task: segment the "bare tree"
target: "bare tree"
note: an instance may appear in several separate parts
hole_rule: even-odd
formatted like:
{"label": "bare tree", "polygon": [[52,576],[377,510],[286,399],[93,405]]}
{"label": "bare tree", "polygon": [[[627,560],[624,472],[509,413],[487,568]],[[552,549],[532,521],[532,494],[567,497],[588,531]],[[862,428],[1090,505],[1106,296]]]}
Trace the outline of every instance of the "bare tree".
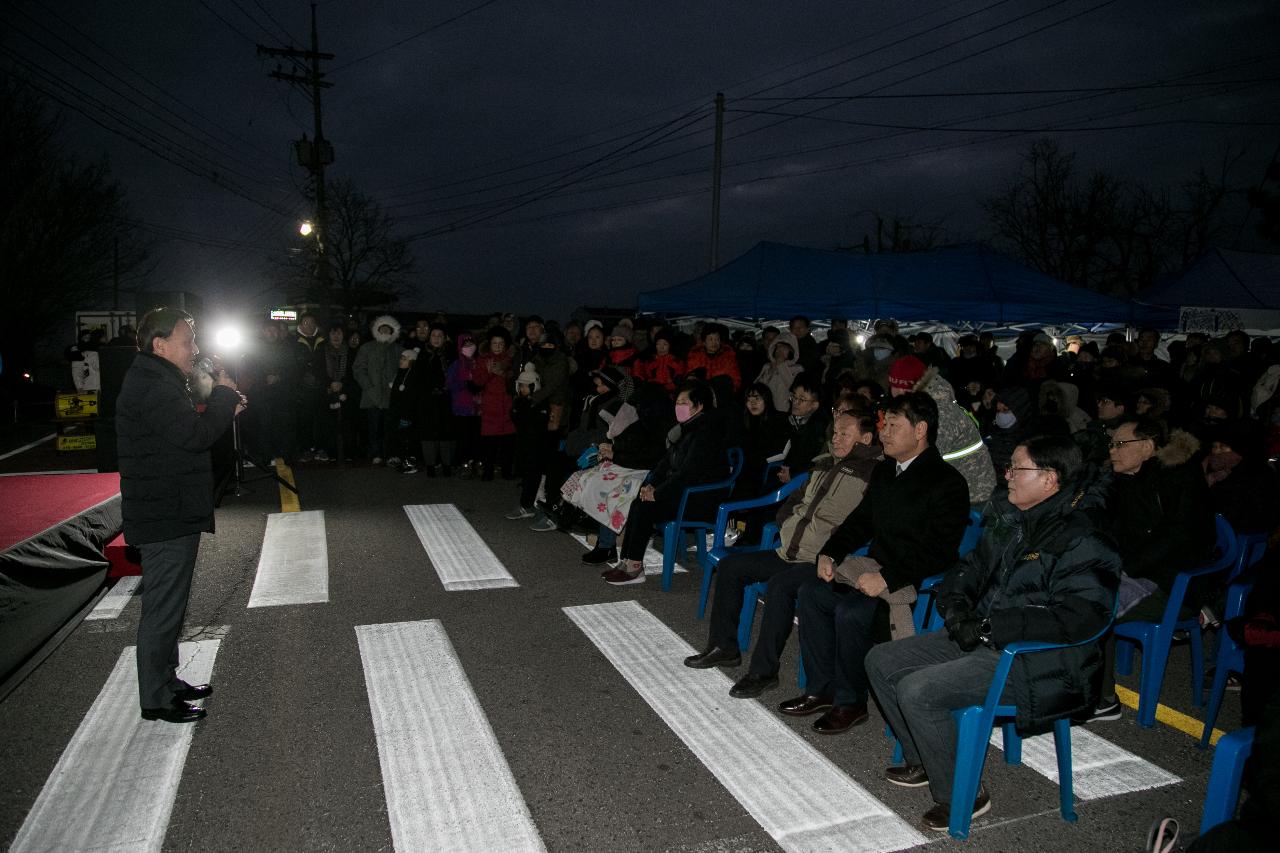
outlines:
{"label": "bare tree", "polygon": [[861,243],[851,246],[838,246],[836,251],[862,251],[869,254],[873,252],[915,252],[926,251],[936,248],[944,242],[945,230],[940,223],[918,223],[909,217],[891,216],[887,221],[885,216],[877,214],[874,241],[871,234],[864,235]]}
{"label": "bare tree", "polygon": [[1168,274],[1181,271],[1222,237],[1224,206],[1235,191],[1228,186],[1228,174],[1240,156],[1227,154],[1216,176],[1202,168],[1175,192],[1121,179],[1100,170],[1081,177],[1076,168],[1074,155],[1061,151],[1053,140],[1038,140],[1028,149],[1021,173],[1000,193],[982,201],[1000,242],[1024,262],[1049,275],[1089,289],[1129,297]]}
{"label": "bare tree", "polygon": [[390,305],[405,294],[416,271],[416,260],[407,242],[395,234],[396,221],[376,201],[360,192],[351,181],[339,179],[328,184],[328,231],[324,246],[329,264],[330,286],[326,292],[317,275],[317,247],[314,241],[308,241],[304,250],[290,256],[284,271],[286,282],[299,300],[340,307],[348,314],[362,308]]}
{"label": "bare tree", "polygon": [[147,252],[129,222],[123,188],[112,180],[107,163],[80,164],[67,154],[58,142],[59,124],[39,97],[15,78],[5,75],[0,80],[0,196],[0,293],[6,310],[0,313],[0,347],[8,364],[29,363],[37,341],[61,324],[65,326],[74,310],[101,303],[103,291],[110,289],[118,251],[119,275],[127,278],[142,267]]}

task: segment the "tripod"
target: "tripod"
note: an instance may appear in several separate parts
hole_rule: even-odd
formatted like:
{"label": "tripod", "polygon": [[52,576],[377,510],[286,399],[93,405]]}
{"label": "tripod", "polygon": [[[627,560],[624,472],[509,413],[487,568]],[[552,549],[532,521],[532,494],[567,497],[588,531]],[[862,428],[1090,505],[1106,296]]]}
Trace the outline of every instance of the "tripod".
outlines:
{"label": "tripod", "polygon": [[[245,450],[238,415],[232,421],[232,468],[221,480],[215,492],[215,507],[220,506],[222,499],[230,487],[234,496],[240,496],[251,491],[245,484],[266,479],[273,479],[280,485],[297,494],[298,490],[296,486],[283,478],[276,472],[274,465],[268,466],[253,457]],[[245,478],[246,461],[262,472],[258,475]]]}

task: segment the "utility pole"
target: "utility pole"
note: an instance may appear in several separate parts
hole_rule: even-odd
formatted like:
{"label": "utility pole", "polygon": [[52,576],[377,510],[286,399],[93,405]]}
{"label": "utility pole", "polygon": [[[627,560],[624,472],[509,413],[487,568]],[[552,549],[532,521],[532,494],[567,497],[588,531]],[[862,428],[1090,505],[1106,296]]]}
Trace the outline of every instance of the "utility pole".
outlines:
{"label": "utility pole", "polygon": [[320,291],[326,299],[330,297],[331,274],[326,242],[328,235],[328,213],[325,200],[326,188],[325,167],[334,163],[334,149],[323,134],[321,90],[334,84],[323,79],[325,75],[320,69],[320,60],[334,60],[334,54],[319,52],[316,6],[313,2],[311,6],[311,49],[306,51],[293,48],[275,48],[257,45],[257,54],[310,61],[309,70],[302,74],[283,71],[278,63],[270,77],[310,88],[314,120],[314,139],[308,140],[305,133],[295,146],[299,164],[311,172],[315,186],[315,210],[313,228],[317,249],[316,276]]}
{"label": "utility pole", "polygon": [[722,159],[724,102],[724,93],[717,92],[715,102],[715,133],[713,166],[712,211],[710,254],[710,271],[718,269],[720,216],[721,181]]}

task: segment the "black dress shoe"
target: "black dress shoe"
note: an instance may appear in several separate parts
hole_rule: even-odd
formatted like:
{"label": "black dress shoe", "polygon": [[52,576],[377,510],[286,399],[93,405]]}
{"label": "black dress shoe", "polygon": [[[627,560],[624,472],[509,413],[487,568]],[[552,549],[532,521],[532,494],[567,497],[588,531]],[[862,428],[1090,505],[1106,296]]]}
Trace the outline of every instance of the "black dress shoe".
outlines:
{"label": "black dress shoe", "polygon": [[[931,830],[946,832],[949,828],[950,804],[935,803],[922,817],[922,823]],[[973,806],[971,817],[976,818],[990,811],[991,807],[990,797],[985,790],[985,786],[980,783]]]}
{"label": "black dress shoe", "polygon": [[852,705],[838,705],[831,708],[813,723],[812,728],[819,733],[831,735],[842,733],[857,725],[864,723],[868,720],[868,714],[866,702]]}
{"label": "black dress shoe", "polygon": [[719,666],[727,667],[741,665],[741,654],[736,650],[731,652],[717,647],[712,647],[700,653],[684,658],[684,665],[691,668],[700,669],[707,669]]}
{"label": "black dress shoe", "polygon": [[206,698],[212,695],[213,690],[210,684],[191,685],[183,681],[179,680],[180,688],[174,691],[174,697],[175,701],[191,702]]}
{"label": "black dress shoe", "polygon": [[778,685],[779,680],[776,674],[765,676],[749,673],[734,684],[730,691],[731,696],[737,698],[755,698]]}
{"label": "black dress shoe", "polygon": [[778,709],[781,713],[792,716],[807,716],[831,708],[834,702],[834,696],[821,696],[806,694],[784,701],[778,705]]}
{"label": "black dress shoe", "polygon": [[581,556],[582,562],[587,564],[598,565],[617,562],[617,552],[616,548],[607,548],[596,547]]}
{"label": "black dress shoe", "polygon": [[197,721],[207,716],[205,709],[176,699],[170,706],[159,708],[141,708],[141,716],[142,720],[159,720],[172,723],[185,723]]}
{"label": "black dress shoe", "polygon": [[896,785],[912,788],[928,786],[928,777],[923,765],[903,764],[905,765],[888,767],[884,772],[886,780]]}

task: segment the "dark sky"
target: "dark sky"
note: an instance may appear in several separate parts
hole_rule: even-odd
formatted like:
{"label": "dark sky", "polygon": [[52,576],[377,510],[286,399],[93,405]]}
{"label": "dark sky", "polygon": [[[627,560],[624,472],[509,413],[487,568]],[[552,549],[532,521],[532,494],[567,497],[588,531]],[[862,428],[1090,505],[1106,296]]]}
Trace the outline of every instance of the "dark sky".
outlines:
{"label": "dark sky", "polygon": [[[647,2],[540,0],[446,0],[440,3],[330,0],[319,4],[320,48],[338,56],[324,65],[334,86],[323,94],[326,134],[337,150],[331,176],[351,179],[397,214],[421,261],[420,284],[403,309],[511,310],[563,316],[578,303],[630,305],[641,290],[668,286],[706,272],[708,261],[714,93],[726,92],[721,262],[766,239],[822,247],[859,243],[879,213],[941,223],[952,240],[982,238],[989,232],[978,201],[1011,178],[1028,143],[1047,129],[1088,168],[1101,168],[1158,185],[1173,185],[1232,150],[1242,154],[1231,177],[1240,185],[1258,181],[1280,140],[1279,15],[1272,0],[958,0],[954,2]],[[216,311],[274,303],[266,258],[284,252],[308,207],[290,141],[311,130],[311,105],[301,93],[268,76],[276,61],[257,58],[254,43],[302,45],[309,36],[309,4],[298,0],[169,0],[4,2],[3,57],[73,105],[63,109],[68,141],[85,157],[106,156],[157,244],[154,286],[199,292]],[[939,96],[832,101],[813,98],[871,94]]]}

